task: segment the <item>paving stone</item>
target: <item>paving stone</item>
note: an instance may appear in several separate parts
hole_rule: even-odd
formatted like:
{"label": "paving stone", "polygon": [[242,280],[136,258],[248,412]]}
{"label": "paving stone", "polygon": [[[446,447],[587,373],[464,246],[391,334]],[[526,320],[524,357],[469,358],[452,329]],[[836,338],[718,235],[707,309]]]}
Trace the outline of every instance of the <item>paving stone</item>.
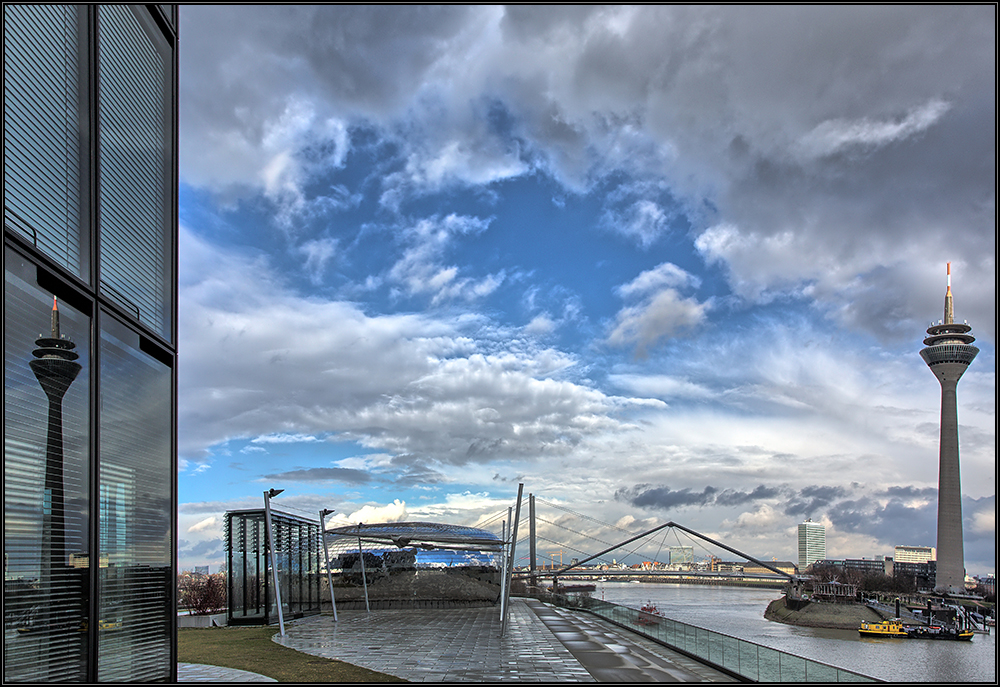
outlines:
{"label": "paving stone", "polygon": [[413,681],[428,682],[564,681],[587,682],[708,681],[735,682],[733,678],[625,630],[588,615],[556,608],[534,600],[512,599],[506,635],[501,639],[498,608],[376,610],[369,614],[362,610],[340,610],[337,623],[328,615],[316,616],[286,624],[286,636],[274,635],[277,643],[310,654],[335,659]]}
{"label": "paving stone", "polygon": [[186,683],[191,682],[225,682],[232,683],[255,682],[277,682],[275,679],[251,672],[216,666],[200,664],[177,663],[177,681]]}

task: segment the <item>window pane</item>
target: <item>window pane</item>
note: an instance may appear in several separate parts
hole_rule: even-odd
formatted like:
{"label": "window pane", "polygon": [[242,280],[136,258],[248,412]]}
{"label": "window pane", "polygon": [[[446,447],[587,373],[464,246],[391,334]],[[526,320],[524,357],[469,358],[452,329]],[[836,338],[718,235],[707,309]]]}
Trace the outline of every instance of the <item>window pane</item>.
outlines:
{"label": "window pane", "polygon": [[81,250],[81,144],[79,7],[65,5],[4,5],[4,214],[6,223],[24,234],[38,247],[75,275],[89,279],[86,255]]}
{"label": "window pane", "polygon": [[171,671],[172,585],[172,476],[175,465],[172,456],[172,370],[140,350],[138,336],[111,320],[101,330],[100,376],[102,404],[99,441],[100,519],[100,549],[102,560],[99,579],[100,622],[98,676],[101,681],[147,681],[169,679]]}
{"label": "window pane", "polygon": [[[86,681],[88,663],[87,626],[89,578],[88,553],[89,471],[89,318],[63,303],[59,303],[59,333],[72,339],[55,346],[51,340],[53,297],[34,284],[34,267],[13,252],[5,249],[4,418],[5,487],[4,492],[4,681]],[[48,349],[50,357],[35,358],[32,351]]]}
{"label": "window pane", "polygon": [[170,51],[158,29],[145,25],[151,22],[144,9],[115,5],[99,7],[98,52],[99,85],[101,280],[104,291],[165,339],[171,339],[172,232],[169,225],[173,218],[172,183],[170,173],[172,137],[171,108],[172,87]]}

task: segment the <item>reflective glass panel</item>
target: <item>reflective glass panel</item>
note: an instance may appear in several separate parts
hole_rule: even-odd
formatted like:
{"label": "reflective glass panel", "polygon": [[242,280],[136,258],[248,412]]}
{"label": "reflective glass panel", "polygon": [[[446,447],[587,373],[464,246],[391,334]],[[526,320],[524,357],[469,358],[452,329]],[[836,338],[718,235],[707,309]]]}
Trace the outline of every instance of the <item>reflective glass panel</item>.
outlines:
{"label": "reflective glass panel", "polygon": [[99,81],[100,187],[99,192],[101,285],[103,292],[121,304],[129,313],[169,341],[171,337],[171,304],[173,263],[171,223],[173,219],[172,181],[170,173],[172,140],[171,99],[172,85],[170,51],[160,32],[143,9],[120,5],[101,5],[98,12],[98,69]]}
{"label": "reflective glass panel", "polygon": [[88,260],[81,234],[81,162],[84,158],[81,147],[81,99],[81,90],[87,86],[81,82],[80,7],[68,5],[20,5],[4,4],[4,223],[22,233],[35,245],[72,273],[86,280],[89,276]]}
{"label": "reflective glass panel", "polygon": [[169,679],[171,672],[172,617],[174,613],[171,528],[173,507],[172,474],[175,467],[172,457],[172,376],[170,368],[140,350],[139,336],[105,316],[100,337],[100,377],[102,401],[99,442],[99,545],[102,558],[99,579],[99,637],[98,676],[101,681],[149,681]]}
{"label": "reflective glass panel", "polygon": [[[51,339],[53,296],[35,284],[35,267],[11,250],[5,250],[4,411],[4,575],[4,681],[86,681],[88,664],[87,623],[89,591],[89,416],[90,318],[62,302],[58,305],[59,336],[70,337],[55,345]],[[32,355],[49,350],[49,357]]]}

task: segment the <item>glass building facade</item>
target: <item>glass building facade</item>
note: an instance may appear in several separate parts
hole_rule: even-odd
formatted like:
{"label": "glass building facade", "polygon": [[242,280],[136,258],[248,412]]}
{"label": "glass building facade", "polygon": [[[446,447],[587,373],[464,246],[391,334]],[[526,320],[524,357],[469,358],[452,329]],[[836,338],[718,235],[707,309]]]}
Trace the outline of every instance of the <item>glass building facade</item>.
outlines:
{"label": "glass building facade", "polygon": [[175,5],[4,5],[4,378],[4,682],[125,682],[170,681],[176,679],[175,613],[177,175],[176,170],[177,34]]}
{"label": "glass building facade", "polygon": [[804,571],[813,563],[826,558],[825,526],[808,519],[804,522],[799,524],[797,532],[798,550],[798,563],[800,571]]}

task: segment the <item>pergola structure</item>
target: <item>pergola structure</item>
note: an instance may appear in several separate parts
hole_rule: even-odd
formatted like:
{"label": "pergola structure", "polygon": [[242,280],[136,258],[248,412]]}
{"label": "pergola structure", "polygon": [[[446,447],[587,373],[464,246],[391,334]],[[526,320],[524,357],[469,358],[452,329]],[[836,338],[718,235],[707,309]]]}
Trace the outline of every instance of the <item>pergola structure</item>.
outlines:
{"label": "pergola structure", "polygon": [[[280,596],[284,618],[292,619],[319,613],[321,609],[321,553],[319,543],[320,527],[318,522],[275,510],[271,510],[277,576],[273,574],[266,530],[265,509],[227,511],[225,527],[228,574],[227,580],[228,604],[227,621],[229,625],[268,625],[279,621],[276,597]],[[277,577],[280,595],[275,595],[274,584]]]}

